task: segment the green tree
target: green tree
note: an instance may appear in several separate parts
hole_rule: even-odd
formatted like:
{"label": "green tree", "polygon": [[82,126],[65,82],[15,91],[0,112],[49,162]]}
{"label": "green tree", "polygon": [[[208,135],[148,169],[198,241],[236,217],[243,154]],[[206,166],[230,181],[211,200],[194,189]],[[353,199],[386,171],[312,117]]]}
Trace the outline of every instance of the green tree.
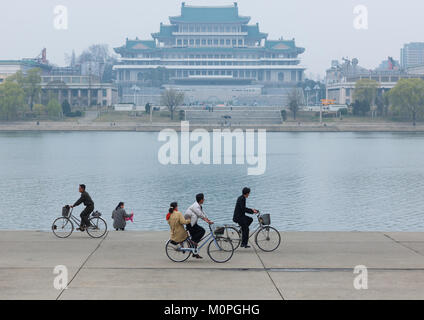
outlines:
{"label": "green tree", "polygon": [[37,114],[39,116],[44,115],[46,112],[46,107],[44,105],[40,104],[35,104],[33,108],[33,112]]}
{"label": "green tree", "polygon": [[60,103],[55,99],[51,99],[48,104],[47,107],[47,113],[50,119],[57,119],[61,117],[62,115],[62,109]]}
{"label": "green tree", "polygon": [[377,109],[379,113],[383,116],[387,116],[388,114],[389,107],[390,105],[389,92],[383,92],[382,94],[377,96],[376,101]]}
{"label": "green tree", "polygon": [[26,74],[23,74],[22,71],[18,71],[14,76],[10,77],[10,80],[15,81],[24,89],[25,97],[31,111],[33,111],[33,107],[40,95],[41,91],[41,69],[37,68],[29,69]]}
{"label": "green tree", "polygon": [[367,105],[372,109],[375,104],[375,101],[377,96],[377,92],[379,87],[379,83],[377,81],[369,79],[361,79],[356,82],[353,96],[354,102],[358,102],[365,107],[360,109],[364,110]]}
{"label": "green tree", "polygon": [[371,110],[370,105],[368,101],[361,100],[357,100],[353,103],[352,104],[353,114],[359,116],[359,115],[364,116]]}
{"label": "green tree", "polygon": [[407,113],[412,119],[413,125],[416,126],[417,117],[424,109],[424,80],[420,79],[400,79],[394,88],[390,90],[389,94],[389,98],[393,109],[402,113]]}
{"label": "green tree", "polygon": [[297,114],[299,110],[303,100],[302,91],[297,88],[294,88],[289,94],[288,99],[289,109],[292,113],[293,115],[293,119],[296,120]]}
{"label": "green tree", "polygon": [[184,101],[184,93],[178,92],[176,90],[170,89],[169,90],[165,90],[162,94],[161,101],[162,99],[162,104],[166,106],[170,112],[171,114],[171,120],[174,120],[174,112],[178,106],[180,106]]}
{"label": "green tree", "polygon": [[68,116],[71,112],[71,107],[68,101],[66,100],[64,100],[62,104],[62,111],[64,116]]}
{"label": "green tree", "polygon": [[0,84],[0,118],[8,121],[17,119],[19,112],[25,110],[25,93],[22,87],[15,81],[7,79],[4,83]]}

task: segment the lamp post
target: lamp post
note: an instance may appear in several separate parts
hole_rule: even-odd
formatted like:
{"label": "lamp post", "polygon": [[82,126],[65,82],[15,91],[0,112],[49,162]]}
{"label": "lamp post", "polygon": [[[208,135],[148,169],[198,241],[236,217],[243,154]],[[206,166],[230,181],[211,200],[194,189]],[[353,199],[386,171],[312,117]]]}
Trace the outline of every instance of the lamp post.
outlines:
{"label": "lamp post", "polygon": [[313,89],[315,90],[316,96],[316,104],[318,104],[318,95],[320,88],[321,87],[317,84],[318,85],[315,85]]}
{"label": "lamp post", "polygon": [[134,91],[134,104],[135,108],[137,106],[136,99],[136,95],[139,90],[140,92],[140,88],[137,86],[135,85],[130,89]]}

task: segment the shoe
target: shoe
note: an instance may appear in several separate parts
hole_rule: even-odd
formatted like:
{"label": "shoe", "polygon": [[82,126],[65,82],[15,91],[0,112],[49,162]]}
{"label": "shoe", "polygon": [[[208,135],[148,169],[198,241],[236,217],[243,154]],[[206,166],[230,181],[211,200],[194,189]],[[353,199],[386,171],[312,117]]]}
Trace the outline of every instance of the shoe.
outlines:
{"label": "shoe", "polygon": [[195,258],[198,259],[202,259],[204,258],[197,254],[192,256]]}
{"label": "shoe", "polygon": [[248,249],[252,247],[248,245],[243,245],[240,247]]}

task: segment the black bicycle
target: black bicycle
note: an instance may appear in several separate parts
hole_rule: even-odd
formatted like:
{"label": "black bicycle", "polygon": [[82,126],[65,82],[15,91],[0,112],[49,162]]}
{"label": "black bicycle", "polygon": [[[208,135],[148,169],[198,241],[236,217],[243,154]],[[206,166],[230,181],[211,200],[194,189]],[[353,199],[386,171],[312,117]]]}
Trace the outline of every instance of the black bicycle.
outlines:
{"label": "black bicycle", "polygon": [[[56,237],[64,239],[67,238],[73,233],[74,229],[74,225],[81,226],[81,220],[72,215],[73,209],[66,205],[62,210],[62,217],[57,218],[54,222],[52,226],[52,230]],[[90,237],[95,238],[102,238],[106,234],[107,230],[107,224],[101,217],[101,213],[96,211],[91,214],[89,220],[91,226],[84,228]]]}
{"label": "black bicycle", "polygon": [[[279,232],[275,228],[271,226],[271,216],[268,214],[263,214],[262,216],[258,210],[257,216],[258,224],[254,232],[250,234],[249,238],[255,235],[255,242],[259,249],[265,252],[273,252],[280,246],[281,242],[281,236]],[[239,248],[241,243],[241,227],[238,225],[226,225],[225,228],[224,237],[230,240],[233,244],[235,250]]]}

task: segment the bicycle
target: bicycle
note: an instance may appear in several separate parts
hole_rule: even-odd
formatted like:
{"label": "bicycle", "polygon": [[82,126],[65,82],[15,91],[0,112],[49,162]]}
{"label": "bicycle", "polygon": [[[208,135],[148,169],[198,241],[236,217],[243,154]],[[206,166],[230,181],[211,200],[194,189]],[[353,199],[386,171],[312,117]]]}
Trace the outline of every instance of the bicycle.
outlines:
{"label": "bicycle", "polygon": [[[271,226],[271,218],[269,214],[261,215],[258,210],[257,217],[258,221],[258,225],[253,233],[249,234],[249,239],[255,234],[255,242],[259,249],[265,252],[273,252],[280,246],[281,242],[281,235],[275,228]],[[241,241],[241,227],[238,225],[226,225],[224,234],[226,238],[232,242],[236,251],[240,247]]]}
{"label": "bicycle", "polygon": [[212,260],[217,263],[224,263],[229,261],[232,257],[234,253],[234,248],[232,242],[222,236],[224,233],[225,228],[224,227],[212,229],[212,225],[209,225],[210,233],[202,239],[197,247],[194,246],[190,238],[190,237],[180,243],[176,243],[171,240],[167,242],[165,250],[168,257],[171,261],[179,263],[185,262],[192,255],[199,254],[200,250],[209,242],[207,253]]}
{"label": "bicycle", "polygon": [[[55,236],[62,239],[67,238],[73,233],[74,229],[74,224],[81,226],[81,220],[72,215],[73,209],[67,206],[63,208],[62,217],[57,218],[53,223],[52,230]],[[102,238],[106,234],[107,230],[107,224],[101,217],[101,213],[96,211],[90,215],[89,222],[90,220],[90,226],[85,228],[85,230],[91,238]]]}

